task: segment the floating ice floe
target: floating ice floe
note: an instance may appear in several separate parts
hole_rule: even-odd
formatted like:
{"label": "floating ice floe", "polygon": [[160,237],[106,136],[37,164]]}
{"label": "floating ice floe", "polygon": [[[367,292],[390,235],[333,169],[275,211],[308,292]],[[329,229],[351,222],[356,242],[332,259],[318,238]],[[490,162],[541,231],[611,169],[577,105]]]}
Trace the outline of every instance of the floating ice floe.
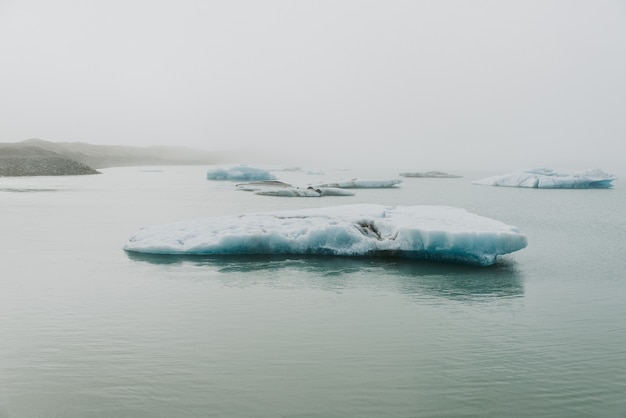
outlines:
{"label": "floating ice floe", "polygon": [[336,188],[387,188],[394,187],[403,181],[400,179],[378,180],[356,179],[352,179],[350,180],[343,180],[335,182],[325,183],[314,186],[317,188],[325,187]]}
{"label": "floating ice floe", "polygon": [[350,191],[338,188],[327,188],[329,187],[314,188],[310,186],[305,188],[296,187],[280,181],[259,181],[237,184],[236,186],[237,190],[252,191],[256,194],[269,196],[292,197],[311,197],[334,196],[352,196],[355,194]]}
{"label": "floating ice floe", "polygon": [[271,174],[268,170],[243,165],[239,165],[228,169],[220,168],[207,171],[207,180],[227,180],[242,181],[265,180],[274,180],[275,176]]}
{"label": "floating ice floe", "polygon": [[286,188],[273,188],[261,189],[253,192],[254,194],[268,196],[291,197],[322,197],[321,191],[316,190],[311,188],[311,189],[292,187]]}
{"label": "floating ice floe", "polygon": [[238,190],[247,191],[255,191],[269,189],[275,189],[292,188],[293,186],[287,183],[275,180],[268,180],[266,181],[256,181],[237,184],[235,186]]}
{"label": "floating ice floe", "polygon": [[540,168],[514,172],[509,174],[489,177],[481,180],[473,181],[473,184],[494,186],[555,189],[557,188],[574,189],[605,188],[611,188],[615,177],[598,169],[587,170],[572,174],[554,172],[552,169]]}
{"label": "floating ice floe", "polygon": [[288,197],[311,197],[334,196],[354,196],[353,192],[339,188],[323,187],[316,188],[310,187],[306,188],[290,187],[284,188],[270,188],[257,190],[253,193],[260,195]]}
{"label": "floating ice floe", "polygon": [[438,171],[429,171],[427,172],[407,172],[399,173],[399,176],[405,177],[418,178],[459,178],[463,176],[449,174],[444,172]]}
{"label": "floating ice floe", "polygon": [[359,204],[324,208],[224,216],[149,227],[141,230],[128,241],[124,248],[127,251],[156,254],[194,254],[198,255],[237,254],[276,254],[362,256],[389,256],[457,262],[478,265],[492,265],[498,255],[510,253],[527,247],[527,239],[517,228],[489,218],[470,213],[463,209],[444,206],[388,206],[369,204]]}

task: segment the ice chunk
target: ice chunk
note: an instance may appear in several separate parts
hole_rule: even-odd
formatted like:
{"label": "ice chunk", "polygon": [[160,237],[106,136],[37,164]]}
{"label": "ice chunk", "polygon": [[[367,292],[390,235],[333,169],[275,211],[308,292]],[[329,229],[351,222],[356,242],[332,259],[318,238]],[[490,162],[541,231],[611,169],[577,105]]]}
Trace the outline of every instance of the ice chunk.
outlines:
{"label": "ice chunk", "polygon": [[352,196],[355,194],[350,191],[338,188],[326,188],[328,187],[314,188],[311,186],[304,188],[296,187],[280,181],[258,181],[256,182],[252,182],[237,184],[236,187],[239,190],[248,191],[252,191],[256,194],[269,196],[292,197],[310,197],[333,196]]}
{"label": "ice chunk", "polygon": [[307,187],[309,188],[287,187],[269,187],[257,190],[253,193],[260,195],[290,197],[310,197],[333,196],[354,196],[353,192],[339,188],[331,188],[325,187],[317,188]]}
{"label": "ice chunk", "polygon": [[270,180],[266,181],[259,181],[251,182],[236,184],[235,186],[238,190],[249,191],[254,191],[268,189],[273,189],[292,188],[293,186],[287,183],[275,180]]}
{"label": "ice chunk", "polygon": [[323,187],[338,188],[386,188],[393,187],[402,182],[402,179],[377,180],[356,179],[349,180],[343,180],[335,182],[320,184],[314,187],[319,188]]}
{"label": "ice chunk", "polygon": [[267,188],[258,190],[253,193],[260,195],[270,196],[291,197],[322,197],[321,191],[311,188],[306,188],[288,187],[286,188]]}
{"label": "ice chunk", "polygon": [[355,194],[354,192],[340,188],[326,187],[317,187],[319,188],[315,189],[320,191],[322,196],[354,196]]}
{"label": "ice chunk", "polygon": [[427,172],[407,172],[399,173],[399,176],[405,177],[422,178],[458,178],[463,177],[459,175],[449,174],[444,172],[438,171],[429,171]]}
{"label": "ice chunk", "polygon": [[546,188],[551,189],[558,188],[577,189],[600,188],[611,188],[615,177],[598,169],[587,170],[572,174],[563,173],[559,173],[547,168],[538,168],[514,172],[509,174],[489,177],[481,180],[474,181],[473,184],[495,186],[514,187],[537,188]]}
{"label": "ice chunk", "polygon": [[526,247],[527,239],[517,228],[492,219],[470,213],[463,209],[444,206],[388,206],[368,204],[361,204],[311,209],[225,216],[149,227],[141,230],[129,240],[124,249],[128,251],[158,254],[304,254],[350,256],[391,256],[448,261],[479,265],[489,265],[494,263],[498,255],[510,253]]}
{"label": "ice chunk", "polygon": [[240,165],[228,169],[220,168],[207,171],[207,180],[223,180],[246,181],[251,181],[255,180],[258,181],[273,180],[276,178],[267,170],[259,168],[251,167],[244,165]]}

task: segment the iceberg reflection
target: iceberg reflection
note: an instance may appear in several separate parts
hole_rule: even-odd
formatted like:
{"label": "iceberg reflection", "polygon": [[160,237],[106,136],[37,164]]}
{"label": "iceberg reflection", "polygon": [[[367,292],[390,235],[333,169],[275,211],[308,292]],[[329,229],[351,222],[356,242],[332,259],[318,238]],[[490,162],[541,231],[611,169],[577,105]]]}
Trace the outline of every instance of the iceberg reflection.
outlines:
{"label": "iceberg reflection", "polygon": [[168,266],[190,272],[195,276],[204,276],[217,273],[226,285],[245,286],[260,285],[274,287],[290,287],[313,288],[337,292],[357,288],[372,288],[385,292],[397,292],[417,299],[425,297],[440,297],[462,301],[473,301],[520,297],[524,296],[523,276],[513,261],[505,259],[489,267],[470,266],[448,263],[389,258],[260,255],[208,255],[204,256],[176,255],[159,255],[128,252],[127,256],[132,260],[163,267]]}

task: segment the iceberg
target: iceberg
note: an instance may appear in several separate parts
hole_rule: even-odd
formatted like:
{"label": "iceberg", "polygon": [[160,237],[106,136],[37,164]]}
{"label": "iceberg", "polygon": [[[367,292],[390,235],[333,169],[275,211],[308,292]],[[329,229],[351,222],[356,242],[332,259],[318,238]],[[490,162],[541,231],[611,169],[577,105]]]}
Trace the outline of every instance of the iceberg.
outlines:
{"label": "iceberg", "polygon": [[248,191],[253,191],[254,194],[270,196],[291,197],[310,197],[333,196],[352,196],[355,194],[350,191],[338,188],[330,188],[328,187],[314,188],[310,185],[306,188],[295,187],[290,184],[279,181],[258,181],[254,182],[251,182],[236,184],[236,188],[239,190]]}
{"label": "iceberg", "polygon": [[237,190],[252,191],[256,194],[274,196],[305,197],[336,196],[353,196],[354,193],[343,189],[366,188],[391,188],[403,181],[399,179],[383,180],[372,180],[352,179],[335,182],[321,184],[304,188],[297,187],[290,184],[274,180],[268,180],[252,181],[244,183],[236,184]]}
{"label": "iceberg", "polygon": [[535,188],[558,189],[556,188],[575,189],[606,188],[611,188],[615,177],[599,169],[591,169],[572,174],[563,173],[559,173],[547,168],[539,168],[515,172],[503,175],[494,176],[472,182],[473,184],[494,186],[513,187]]}
{"label": "iceberg", "polygon": [[399,176],[405,177],[420,178],[458,178],[463,177],[459,175],[455,175],[439,171],[429,171],[427,172],[407,172],[399,173]]}
{"label": "iceberg", "polygon": [[281,181],[273,180],[268,180],[266,181],[255,181],[251,182],[241,183],[235,185],[236,189],[246,191],[256,191],[266,189],[273,189],[292,188],[293,186],[287,183]]}
{"label": "iceberg", "polygon": [[267,170],[259,168],[251,167],[245,165],[241,165],[226,169],[220,168],[207,171],[207,180],[223,180],[246,181],[251,181],[255,180],[258,181],[275,180],[275,176],[273,175]]}
{"label": "iceberg", "polygon": [[403,181],[401,179],[379,180],[355,179],[349,180],[343,180],[335,182],[320,184],[314,187],[319,188],[326,187],[335,188],[387,188],[394,187]]}
{"label": "iceberg", "polygon": [[144,228],[130,238],[124,247],[125,251],[153,254],[223,255],[228,254],[272,254],[362,256],[392,256],[416,259],[445,261],[484,266],[494,264],[497,256],[520,250],[527,246],[527,238],[517,228],[493,219],[477,215],[460,208],[444,206],[389,206],[370,204],[357,204],[311,209],[232,215],[160,225]]}
{"label": "iceberg", "polygon": [[291,187],[277,187],[275,188],[267,188],[254,191],[255,194],[260,195],[272,196],[291,197],[311,197],[334,196],[354,196],[354,193],[345,189],[325,187],[317,188],[309,187],[305,188]]}
{"label": "iceberg", "polygon": [[268,196],[291,197],[322,197],[321,191],[311,188],[305,188],[289,187],[287,188],[273,188],[261,189],[253,192],[254,194]]}

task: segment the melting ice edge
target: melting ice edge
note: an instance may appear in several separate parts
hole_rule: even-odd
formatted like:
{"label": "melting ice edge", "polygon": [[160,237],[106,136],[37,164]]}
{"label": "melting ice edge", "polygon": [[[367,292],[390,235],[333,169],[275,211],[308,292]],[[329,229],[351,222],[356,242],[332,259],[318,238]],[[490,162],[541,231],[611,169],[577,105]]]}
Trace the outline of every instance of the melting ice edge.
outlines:
{"label": "melting ice edge", "polygon": [[409,258],[446,261],[485,266],[493,264],[497,256],[520,250],[527,246],[527,238],[517,228],[493,219],[474,214],[460,208],[444,206],[389,206],[369,204],[359,204],[322,208],[223,216],[147,227],[132,236],[124,247],[126,251],[154,254],[187,254],[194,255],[243,254],[278,254],[356,256],[395,256]]}

